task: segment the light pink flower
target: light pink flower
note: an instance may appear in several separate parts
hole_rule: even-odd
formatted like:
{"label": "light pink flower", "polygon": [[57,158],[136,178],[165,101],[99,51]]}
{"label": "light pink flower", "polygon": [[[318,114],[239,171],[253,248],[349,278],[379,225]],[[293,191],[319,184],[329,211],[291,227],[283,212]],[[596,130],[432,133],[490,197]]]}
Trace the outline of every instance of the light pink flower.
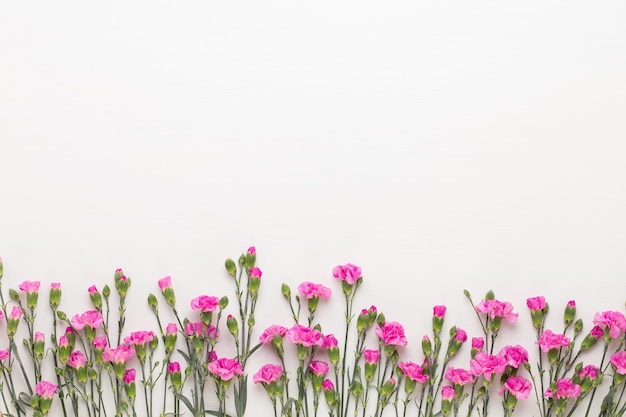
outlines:
{"label": "light pink flower", "polygon": [[460,368],[448,367],[445,374],[445,379],[454,384],[465,385],[474,381],[474,377],[470,371]]}
{"label": "light pink flower", "polygon": [[40,281],[31,281],[25,280],[27,281],[22,282],[18,287],[20,290],[30,294],[34,293],[38,293],[40,285]]}
{"label": "light pink flower", "polygon": [[621,351],[613,354],[610,359],[610,363],[615,367],[615,372],[619,374],[624,375],[626,374],[626,351]]}
{"label": "light pink flower", "polygon": [[580,395],[581,389],[580,385],[575,384],[568,378],[564,378],[557,381],[557,388],[555,393],[549,387],[546,391],[544,395],[548,398],[564,399],[567,398],[576,398]]}
{"label": "light pink flower", "polygon": [[158,279],[158,284],[161,291],[165,290],[167,288],[171,288],[171,277],[169,276],[165,276],[165,277],[159,280]]}
{"label": "light pink flower", "polygon": [[501,388],[498,393],[499,395],[503,395],[505,390],[509,392],[513,395],[519,400],[528,398],[531,391],[531,382],[523,377],[519,376],[514,376],[508,378]]}
{"label": "light pink flower", "polygon": [[251,278],[261,278],[262,276],[262,272],[258,267],[255,267],[251,268],[249,273]]}
{"label": "light pink flower", "polygon": [[473,375],[478,376],[483,376],[487,380],[491,380],[491,376],[495,373],[503,373],[505,366],[504,358],[488,354],[487,352],[481,351],[476,354],[474,359],[470,360],[470,369]]}
{"label": "light pink flower", "polygon": [[136,332],[132,332],[131,335],[125,338],[124,341],[126,344],[133,345],[138,346],[136,345],[142,346],[153,341],[154,337],[154,331],[138,331]]}
{"label": "light pink flower", "polygon": [[102,356],[103,361],[112,362],[117,364],[126,363],[132,358],[135,353],[134,348],[130,346],[122,344],[116,348],[111,348],[105,347]]}
{"label": "light pink flower", "polygon": [[69,341],[67,337],[67,336],[64,335],[59,338],[59,344],[58,342],[59,347],[64,347],[64,348],[69,346]]}
{"label": "light pink flower", "polygon": [[205,295],[200,296],[195,298],[191,301],[191,309],[198,310],[202,312],[211,312],[216,310],[219,304],[219,298]]}
{"label": "light pink flower", "polygon": [[343,281],[350,285],[354,285],[361,276],[361,268],[355,265],[349,263],[345,265],[339,265],[333,268],[333,275],[334,277]]}
{"label": "light pink flower", "polygon": [[419,365],[413,362],[406,361],[408,362],[399,362],[397,366],[404,374],[406,376],[412,380],[420,383],[424,383],[429,379],[429,375],[423,373],[423,368]]}
{"label": "light pink flower", "polygon": [[72,325],[76,330],[80,330],[87,326],[91,327],[92,329],[96,329],[100,327],[104,321],[101,313],[95,310],[89,310],[80,315],[75,315],[71,320]]}
{"label": "light pink flower", "polygon": [[81,367],[85,366],[86,362],[86,358],[85,357],[81,351],[75,351],[70,354],[70,355],[67,362],[67,365],[75,369],[81,368]]}
{"label": "light pink flower", "polygon": [[377,327],[375,331],[378,336],[382,339],[385,345],[392,345],[407,346],[407,340],[404,333],[404,330],[401,324],[397,322],[385,322],[381,327]]}
{"label": "light pink flower", "polygon": [[527,307],[532,311],[543,310],[546,306],[545,296],[538,296],[536,297],[531,297],[527,299]]}
{"label": "light pink flower", "polygon": [[52,282],[50,285],[51,289],[56,290],[60,290],[61,288],[61,283],[57,282]]}
{"label": "light pink flower", "polygon": [[176,324],[174,323],[168,323],[168,325],[166,327],[166,334],[169,335],[176,334],[178,329]]}
{"label": "light pink flower", "polygon": [[433,309],[433,315],[438,317],[441,318],[445,315],[446,309],[447,309],[445,305],[435,305]]}
{"label": "light pink flower", "polygon": [[454,388],[450,386],[447,385],[442,387],[441,391],[442,399],[445,401],[450,401],[454,400],[455,396],[456,396]]}
{"label": "light pink flower", "polygon": [[212,325],[208,327],[202,322],[189,322],[186,324],[185,333],[186,335],[192,337],[203,337],[207,335],[211,338],[219,337],[219,331],[216,327]]}
{"label": "light pink flower", "polygon": [[44,333],[37,331],[36,333],[35,331],[34,340],[36,342],[45,342],[45,337]]}
{"label": "light pink flower", "polygon": [[258,372],[253,375],[253,383],[264,383],[269,384],[280,379],[283,374],[283,369],[281,365],[267,364],[262,366]]}
{"label": "light pink flower", "polygon": [[316,284],[311,282],[305,281],[298,286],[298,290],[301,295],[306,298],[309,299],[316,297],[326,299],[330,298],[332,293],[331,289],[321,284]]}
{"label": "light pink flower", "polygon": [[377,363],[379,359],[380,355],[380,351],[378,350],[370,349],[366,349],[362,351],[362,354],[364,358],[367,363]]}
{"label": "light pink flower", "polygon": [[328,334],[323,337],[322,346],[323,347],[329,349],[327,348],[332,348],[337,346],[338,345],[338,341],[337,340],[333,334]]}
{"label": "light pink flower", "polygon": [[521,365],[528,362],[528,354],[527,350],[523,347],[519,345],[507,345],[501,349],[498,355],[504,358],[505,364],[512,367],[517,369]]}
{"label": "light pink flower", "polygon": [[241,364],[235,359],[224,358],[220,358],[208,364],[208,371],[212,374],[218,377],[223,381],[227,381],[231,379],[235,376],[244,374],[242,368]]}
{"label": "light pink flower", "polygon": [[42,398],[51,399],[53,398],[58,387],[58,386],[54,384],[47,381],[42,381],[37,384],[35,390],[36,394],[42,397]]}
{"label": "light pink flower", "polygon": [[547,352],[552,349],[569,346],[571,340],[562,334],[556,334],[548,329],[543,332],[540,337],[538,341],[535,342],[535,344],[539,345],[543,352]]}
{"label": "light pink flower", "polygon": [[94,337],[93,343],[94,349],[104,349],[107,345],[107,341],[106,336],[96,336],[98,337]]}
{"label": "light pink flower", "polygon": [[609,334],[611,338],[618,338],[622,331],[626,331],[626,320],[625,316],[621,313],[617,311],[606,311],[601,313],[596,313],[593,320],[593,323],[602,327],[603,328],[609,328]]}
{"label": "light pink flower", "polygon": [[7,348],[7,350],[0,350],[0,361],[3,361],[10,357],[10,352]]}
{"label": "light pink flower", "polygon": [[504,302],[497,300],[482,300],[475,308],[478,313],[483,313],[488,315],[492,319],[499,318],[503,318],[507,321],[511,323],[515,322],[518,317],[518,313],[513,313],[513,306],[508,302]]}
{"label": "light pink flower", "polygon": [[321,346],[323,341],[321,332],[317,330],[297,324],[296,324],[287,331],[287,336],[292,343],[301,345],[305,347],[316,346]]}
{"label": "light pink flower", "polygon": [[288,329],[282,326],[278,325],[272,325],[264,330],[264,331],[259,338],[260,342],[264,345],[271,342],[274,338],[275,335],[279,335],[282,339],[287,333]]}
{"label": "light pink flower", "polygon": [[128,385],[133,384],[131,383],[135,382],[136,376],[136,370],[134,369],[128,369],[127,371],[126,369],[123,379],[124,383]]}
{"label": "light pink flower", "polygon": [[13,306],[12,310],[9,316],[9,318],[15,320],[19,320],[22,318],[23,314],[21,307],[17,306]]}
{"label": "light pink flower", "polygon": [[309,366],[310,371],[315,375],[324,375],[328,372],[329,368],[328,364],[326,362],[317,360],[315,361],[311,361],[310,365]]}

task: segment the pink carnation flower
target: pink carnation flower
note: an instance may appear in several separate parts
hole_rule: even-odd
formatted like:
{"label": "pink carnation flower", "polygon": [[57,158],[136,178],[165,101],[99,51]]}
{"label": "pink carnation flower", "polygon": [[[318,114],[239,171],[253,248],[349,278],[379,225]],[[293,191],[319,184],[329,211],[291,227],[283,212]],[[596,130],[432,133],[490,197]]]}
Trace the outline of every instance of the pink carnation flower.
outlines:
{"label": "pink carnation flower", "polygon": [[170,362],[168,365],[168,371],[170,374],[173,373],[181,372],[180,363],[175,361],[174,362]]}
{"label": "pink carnation flower", "polygon": [[378,350],[370,349],[366,349],[362,351],[362,354],[366,362],[371,364],[373,363],[377,363],[379,359],[380,355],[380,351]]}
{"label": "pink carnation flower", "polygon": [[429,375],[423,373],[423,368],[419,365],[413,362],[407,362],[399,362],[397,366],[404,374],[406,376],[412,380],[420,383],[424,383],[429,379]]}
{"label": "pink carnation flower", "polygon": [[590,378],[591,380],[595,380],[599,375],[600,371],[598,367],[594,365],[587,365],[582,368],[576,373],[577,377],[581,379]]}
{"label": "pink carnation flower", "polygon": [[126,370],[124,375],[123,380],[126,385],[129,385],[135,382],[136,376],[136,370],[134,369],[130,369]]}
{"label": "pink carnation flower", "polygon": [[497,300],[484,300],[477,304],[475,308],[478,313],[483,313],[488,315],[492,319],[499,318],[503,318],[507,321],[511,323],[515,322],[518,317],[518,313],[514,313],[512,304],[508,302],[504,302]]}
{"label": "pink carnation flower", "polygon": [[550,398],[562,399],[571,398],[578,398],[581,392],[581,388],[579,385],[575,384],[568,378],[564,378],[557,381],[557,388],[554,393],[549,387],[545,393],[545,397]]}
{"label": "pink carnation flower", "polygon": [[501,351],[497,354],[504,359],[506,365],[510,366],[517,369],[521,365],[528,362],[528,354],[527,350],[523,347],[519,345],[511,346],[513,345],[507,345],[501,349]]}
{"label": "pink carnation flower", "polygon": [[327,348],[332,348],[337,346],[338,345],[338,341],[337,340],[333,334],[328,334],[323,337],[322,346],[323,347],[329,349]]}
{"label": "pink carnation flower", "polygon": [[251,278],[261,278],[262,276],[262,271],[257,267],[252,267],[249,272]]}
{"label": "pink carnation flower", "polygon": [[433,315],[438,317],[441,318],[445,315],[446,309],[447,309],[445,305],[437,305],[433,307]]}
{"label": "pink carnation flower", "polygon": [[625,316],[621,313],[616,311],[606,311],[601,313],[596,313],[593,320],[593,323],[602,327],[603,328],[609,328],[609,334],[613,339],[618,338],[622,331],[626,331],[626,320]]}
{"label": "pink carnation flower", "polygon": [[281,365],[267,364],[262,366],[260,370],[255,374],[253,376],[253,383],[264,383],[269,384],[280,379],[283,374],[283,370]]}
{"label": "pink carnation flower", "polygon": [[321,346],[323,341],[323,337],[320,331],[307,327],[297,324],[295,324],[292,328],[287,331],[287,336],[292,343],[301,345],[306,347],[315,346]]}
{"label": "pink carnation flower", "polygon": [[219,298],[205,295],[200,296],[195,298],[191,301],[191,309],[198,310],[202,312],[212,312],[216,310],[219,304]]}
{"label": "pink carnation flower", "polygon": [[626,374],[626,351],[621,351],[613,354],[610,359],[610,363],[614,366],[615,370],[615,372],[619,374],[624,375]]}
{"label": "pink carnation flower", "polygon": [[474,359],[470,360],[470,369],[473,375],[478,376],[483,376],[486,380],[491,381],[491,376],[495,373],[503,373],[505,366],[504,358],[488,354],[487,352],[481,351],[476,354]]}
{"label": "pink carnation flower", "polygon": [[75,369],[81,368],[81,367],[85,366],[86,362],[86,359],[84,355],[81,351],[75,351],[70,354],[70,355],[67,361],[67,365]]}
{"label": "pink carnation flower", "polygon": [[450,386],[447,385],[442,387],[441,391],[442,399],[445,401],[453,401],[456,395],[454,388]]}
{"label": "pink carnation flower", "polygon": [[77,330],[80,330],[87,326],[91,327],[92,329],[96,329],[100,327],[104,321],[104,319],[101,314],[101,313],[95,310],[89,310],[80,315],[75,315],[71,320],[72,327]]}
{"label": "pink carnation flower", "polygon": [[273,341],[275,335],[279,335],[282,339],[287,333],[288,329],[282,326],[278,325],[272,325],[264,330],[264,331],[259,338],[260,342],[264,345]]}
{"label": "pink carnation flower", "polygon": [[104,349],[107,345],[107,341],[106,336],[96,336],[98,337],[94,337],[93,343],[94,349]]}
{"label": "pink carnation flower", "polygon": [[52,399],[54,396],[58,387],[58,386],[54,384],[47,381],[42,381],[36,384],[35,390],[36,394],[43,398],[48,399]]}
{"label": "pink carnation flower", "polygon": [[306,298],[309,299],[316,297],[324,299],[330,298],[332,293],[331,289],[321,284],[316,284],[311,282],[305,281],[298,286],[298,290],[301,295]]}
{"label": "pink carnation flower", "polygon": [[215,376],[224,381],[231,380],[233,377],[244,374],[242,368],[241,364],[235,359],[221,358],[216,360],[212,361],[208,364],[208,371]]}
{"label": "pink carnation flower", "polygon": [[171,277],[169,276],[165,276],[165,277],[159,280],[158,279],[158,284],[161,291],[165,290],[167,288],[171,288]]}
{"label": "pink carnation flower", "polygon": [[498,393],[498,394],[502,396],[505,390],[515,396],[517,400],[523,399],[527,399],[531,391],[531,382],[523,377],[519,376],[514,376],[508,378],[501,388]]}
{"label": "pink carnation flower", "polygon": [[332,272],[334,277],[343,281],[350,285],[354,285],[361,276],[361,268],[355,265],[349,263],[343,266],[339,265],[334,267]]}
{"label": "pink carnation flower", "polygon": [[154,337],[154,331],[138,331],[136,332],[132,332],[131,335],[125,338],[124,341],[126,344],[133,345],[138,346],[136,345],[142,346],[153,341]]}
{"label": "pink carnation flower", "polygon": [[527,299],[527,304],[528,308],[532,311],[543,310],[546,306],[545,296],[538,296],[536,297],[531,297]]}
{"label": "pink carnation flower", "polygon": [[30,294],[34,293],[38,293],[40,285],[40,281],[31,281],[25,280],[27,281],[22,282],[18,287],[20,290]]}
{"label": "pink carnation flower", "polygon": [[400,323],[396,322],[385,322],[381,327],[377,327],[375,331],[381,340],[382,339],[385,345],[392,345],[407,346],[407,340],[405,336],[403,327]]}
{"label": "pink carnation flower", "polygon": [[548,329],[543,332],[540,337],[538,341],[535,342],[535,344],[539,345],[543,352],[548,352],[552,349],[569,346],[571,340],[562,334],[556,334]]}
{"label": "pink carnation flower", "polygon": [[472,340],[472,349],[479,350],[481,350],[484,346],[484,339],[480,337],[473,337]]}
{"label": "pink carnation flower", "polygon": [[116,348],[111,348],[105,347],[102,356],[103,361],[110,362],[118,364],[122,364],[128,362],[132,358],[135,353],[134,348],[130,346],[122,344]]}
{"label": "pink carnation flower", "polygon": [[328,364],[327,363],[323,361],[316,360],[311,362],[309,366],[309,370],[315,375],[324,375],[328,372],[329,368]]}
{"label": "pink carnation flower", "polygon": [[465,385],[474,381],[474,377],[470,371],[460,368],[448,367],[445,374],[445,379],[450,382],[454,384],[461,385]]}

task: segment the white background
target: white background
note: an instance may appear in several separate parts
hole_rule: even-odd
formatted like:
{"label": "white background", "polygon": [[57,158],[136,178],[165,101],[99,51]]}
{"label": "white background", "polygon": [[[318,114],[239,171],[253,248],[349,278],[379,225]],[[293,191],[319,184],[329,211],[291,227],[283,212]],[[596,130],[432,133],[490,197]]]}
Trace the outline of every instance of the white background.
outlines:
{"label": "white background", "polygon": [[375,304],[392,320],[404,322],[409,340],[405,358],[421,362],[419,340],[428,330],[432,305],[448,304],[448,324],[457,323],[477,335],[478,327],[461,290],[468,288],[477,302],[488,289],[515,305],[521,319],[511,332],[534,353],[525,298],[545,294],[553,309],[552,326],[558,330],[564,302],[575,298],[588,330],[593,313],[602,310],[623,310],[626,267],[626,76],[626,4],[619,2],[322,2],[172,3],[3,3],[0,7],[0,251],[5,266],[4,291],[26,279],[63,282],[63,308],[72,315],[88,307],[87,286],[111,284],[114,269],[121,266],[133,280],[128,330],[143,326],[149,313],[144,304],[148,292],[158,292],[157,279],[170,274],[182,306],[198,294],[233,294],[222,263],[255,244],[264,276],[257,320],[260,328],[275,322],[290,323],[286,304],[280,304],[279,284],[313,280],[331,286],[338,296],[325,311],[327,321],[341,314],[340,287],[329,274],[334,265],[350,262],[362,265],[365,281],[357,307]]}

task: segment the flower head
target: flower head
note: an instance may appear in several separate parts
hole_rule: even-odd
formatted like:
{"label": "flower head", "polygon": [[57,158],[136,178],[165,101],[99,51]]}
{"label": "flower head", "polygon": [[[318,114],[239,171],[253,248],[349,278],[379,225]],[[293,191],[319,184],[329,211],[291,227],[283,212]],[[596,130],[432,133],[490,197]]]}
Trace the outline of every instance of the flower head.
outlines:
{"label": "flower head", "polygon": [[354,285],[361,276],[361,268],[355,265],[349,263],[345,265],[339,265],[333,268],[333,275],[334,277],[343,281],[350,285]]}
{"label": "flower head", "polygon": [[501,349],[501,351],[497,354],[504,359],[506,365],[516,369],[520,366],[528,362],[528,353],[526,349],[520,345],[508,345]]}
{"label": "flower head", "polygon": [[456,395],[454,388],[450,386],[446,385],[447,386],[443,386],[441,390],[442,400],[447,401],[453,401]]}
{"label": "flower head", "polygon": [[399,362],[398,367],[402,372],[406,376],[412,380],[420,383],[424,383],[429,379],[429,375],[423,373],[423,368],[419,365],[413,362]]}
{"label": "flower head", "polygon": [[67,365],[75,369],[81,368],[81,367],[85,366],[86,362],[86,359],[84,355],[81,351],[75,351],[71,353],[67,362]]}
{"label": "flower head", "polygon": [[626,320],[625,316],[621,313],[617,311],[607,311],[595,314],[593,321],[594,324],[600,326],[601,328],[608,329],[610,337],[614,339],[618,337],[622,331],[626,331]]}
{"label": "flower head", "polygon": [[42,397],[42,398],[51,399],[53,398],[58,387],[58,386],[54,384],[47,381],[42,381],[36,384],[35,390],[36,394]]}
{"label": "flower head", "polygon": [[361,352],[366,362],[371,364],[379,362],[378,361],[380,356],[380,352],[379,350],[371,349],[365,349]]}
{"label": "flower head", "polygon": [[568,378],[563,378],[558,380],[556,384],[556,389],[554,392],[551,387],[547,389],[544,395],[548,398],[564,399],[569,398],[576,398],[580,395],[581,389],[580,385],[575,384]]}
{"label": "flower head", "polygon": [[407,340],[405,336],[403,327],[400,323],[396,322],[384,322],[381,327],[377,327],[375,331],[381,340],[382,339],[385,345],[390,345],[407,346]]}
{"label": "flower head", "polygon": [[329,299],[332,293],[331,289],[321,284],[316,284],[311,282],[305,281],[298,286],[298,290],[301,295],[308,299],[316,298]]}
{"label": "flower head", "polygon": [[514,313],[512,304],[508,302],[498,301],[500,300],[482,300],[475,308],[478,313],[483,313],[488,315],[492,319],[499,318],[503,318],[507,321],[511,323],[515,322],[518,317],[518,313]]}
{"label": "flower head", "polygon": [[441,318],[445,315],[446,309],[447,309],[445,305],[435,305],[433,309],[433,315],[438,317]]}
{"label": "flower head", "polygon": [[548,329],[543,332],[538,340],[535,344],[539,345],[543,352],[548,352],[552,349],[569,346],[571,340],[562,334],[556,334]]}
{"label": "flower head", "polygon": [[288,328],[278,325],[272,325],[265,329],[259,338],[260,342],[264,345],[273,341],[275,335],[283,337],[287,334]]}
{"label": "flower head", "polygon": [[191,302],[191,309],[198,310],[202,312],[212,312],[216,310],[219,304],[219,298],[217,297],[210,296],[204,295],[194,298]]}
{"label": "flower head", "polygon": [[494,355],[490,355],[486,352],[481,351],[481,352],[476,353],[475,357],[470,362],[470,369],[473,375],[478,376],[483,376],[487,381],[491,381],[491,376],[495,373],[503,373],[505,366],[504,358]]}
{"label": "flower head", "polygon": [[326,362],[317,360],[315,361],[311,361],[310,365],[309,366],[309,370],[315,375],[324,375],[328,372],[329,368],[329,366]]}
{"label": "flower head", "polygon": [[531,297],[527,299],[527,306],[530,310],[534,312],[534,311],[543,310],[546,306],[545,296],[538,296],[536,297]]}
{"label": "flower head", "polygon": [[287,336],[292,343],[306,347],[315,346],[321,346],[323,341],[323,336],[321,332],[317,330],[297,324],[296,324],[287,331]]}
{"label": "flower head", "polygon": [[450,382],[457,385],[465,385],[474,381],[474,377],[470,371],[461,368],[447,367],[445,375],[445,379]]}
{"label": "flower head", "polygon": [[523,377],[519,376],[514,376],[508,378],[501,388],[497,394],[502,395],[506,390],[513,395],[519,400],[528,398],[532,387],[531,382]]}
{"label": "flower head", "polygon": [[610,359],[610,363],[612,364],[614,368],[616,373],[622,375],[626,375],[626,351],[621,351],[613,354]]}
{"label": "flower head", "polygon": [[216,360],[212,361],[208,364],[208,371],[217,378],[223,381],[227,381],[232,379],[235,376],[244,374],[241,364],[235,359],[221,358]]}

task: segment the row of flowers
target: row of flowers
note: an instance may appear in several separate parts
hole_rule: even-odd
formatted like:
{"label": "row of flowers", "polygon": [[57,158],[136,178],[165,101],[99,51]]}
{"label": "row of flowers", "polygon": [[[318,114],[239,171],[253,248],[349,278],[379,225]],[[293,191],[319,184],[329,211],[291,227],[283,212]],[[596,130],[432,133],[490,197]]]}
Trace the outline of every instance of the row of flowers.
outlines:
{"label": "row of flowers", "polygon": [[[375,306],[355,308],[355,297],[363,281],[360,267],[350,264],[336,266],[331,273],[339,283],[345,306],[345,329],[341,336],[326,332],[315,316],[321,301],[332,297],[332,289],[320,283],[302,282],[294,295],[286,283],[280,288],[291,314],[291,323],[274,324],[255,336],[255,316],[262,274],[256,263],[256,249],[252,246],[236,260],[226,259],[225,268],[235,287],[235,314],[228,314],[229,298],[201,295],[189,301],[193,316],[183,317],[178,310],[176,297],[170,276],[157,281],[166,312],[161,311],[159,299],[150,293],[146,302],[155,319],[155,330],[125,331],[127,295],[132,282],[120,268],[114,273],[115,298],[109,286],[87,288],[93,309],[69,316],[60,309],[61,283],[51,283],[49,295],[51,330],[49,336],[35,330],[40,286],[38,281],[23,281],[16,290],[9,288],[7,300],[2,289],[3,268],[0,260],[0,319],[6,319],[7,348],[0,351],[0,394],[5,416],[46,416],[57,402],[58,414],[80,416],[194,415],[243,416],[247,411],[248,375],[252,375],[252,383],[264,387],[275,416],[316,417],[323,408],[332,417],[400,415],[434,416],[489,415],[491,397],[498,397],[504,417],[512,415],[521,399],[533,402],[540,417],[584,415],[621,416],[626,413],[626,352],[625,347],[626,317],[619,311],[597,312],[591,330],[583,332],[583,320],[576,317],[576,303],[570,300],[563,309],[562,331],[545,328],[550,307],[543,296],[527,298],[527,307],[536,336],[531,345],[537,352],[537,363],[530,364],[528,350],[523,344],[496,346],[502,327],[512,327],[519,317],[511,303],[498,300],[490,290],[476,305],[468,291],[464,291],[483,332],[470,338],[464,329],[453,325],[444,331],[446,307],[438,304],[433,309],[431,330],[421,341],[421,360],[401,360],[407,341],[402,323],[388,320]],[[250,370],[248,361],[259,348],[275,354],[275,362]],[[584,354],[598,344],[603,351],[598,363],[583,362]],[[219,342],[235,349],[235,357],[222,357],[216,348]],[[469,363],[457,356],[465,344],[469,345]]]}

